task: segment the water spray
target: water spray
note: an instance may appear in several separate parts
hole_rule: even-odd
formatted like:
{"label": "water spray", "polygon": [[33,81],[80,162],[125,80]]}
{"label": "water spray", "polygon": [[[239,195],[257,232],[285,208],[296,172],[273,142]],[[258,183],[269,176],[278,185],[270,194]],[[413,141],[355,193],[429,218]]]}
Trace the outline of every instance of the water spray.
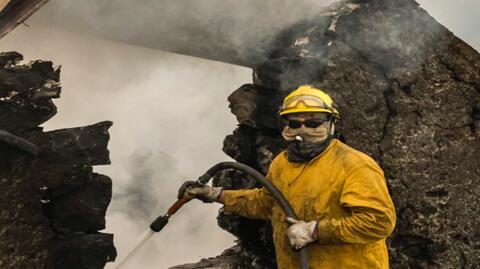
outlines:
{"label": "water spray", "polygon": [[138,251],[154,234],[161,231],[165,227],[168,222],[170,217],[176,213],[184,204],[188,203],[191,199],[185,197],[180,199],[179,199],[168,209],[166,214],[162,215],[157,218],[150,224],[149,229],[144,232],[135,246],[132,250],[130,250],[128,255],[124,257],[114,269],[119,269],[124,267],[124,266]]}
{"label": "water spray", "polygon": [[[202,185],[206,185],[215,174],[226,169],[233,169],[241,171],[253,177],[265,187],[279,203],[286,216],[295,219],[299,219],[291,206],[282,193],[258,171],[244,164],[233,162],[222,162],[213,166],[204,174],[197,179],[197,184]],[[141,247],[150,238],[156,233],[160,232],[167,224],[170,217],[176,213],[184,204],[188,203],[191,199],[186,197],[179,199],[168,209],[166,214],[160,216],[153,221],[150,225],[150,229],[145,232],[141,238],[141,239],[123,260],[114,268],[120,269]],[[309,269],[307,251],[305,247],[299,250],[301,269]]]}

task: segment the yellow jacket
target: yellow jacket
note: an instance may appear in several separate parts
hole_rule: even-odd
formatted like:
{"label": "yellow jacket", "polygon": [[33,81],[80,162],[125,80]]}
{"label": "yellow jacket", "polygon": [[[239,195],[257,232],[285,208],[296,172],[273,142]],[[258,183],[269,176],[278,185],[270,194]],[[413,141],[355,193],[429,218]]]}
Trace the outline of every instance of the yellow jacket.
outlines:
{"label": "yellow jacket", "polygon": [[[388,268],[388,255],[384,239],[393,231],[396,220],[395,209],[388,192],[383,172],[373,159],[337,140],[333,140],[324,152],[309,162],[302,164],[288,162],[285,152],[280,153],[271,163],[267,177],[284,195],[291,204],[300,219],[306,221],[319,220],[319,240],[308,245],[310,269],[328,269],[369,268],[367,269]],[[223,192],[224,198],[225,210],[248,218],[270,220],[272,224],[278,269],[300,269],[298,252],[291,250],[286,231],[289,226],[285,220],[286,216],[278,204],[264,188],[247,190],[227,190]]]}

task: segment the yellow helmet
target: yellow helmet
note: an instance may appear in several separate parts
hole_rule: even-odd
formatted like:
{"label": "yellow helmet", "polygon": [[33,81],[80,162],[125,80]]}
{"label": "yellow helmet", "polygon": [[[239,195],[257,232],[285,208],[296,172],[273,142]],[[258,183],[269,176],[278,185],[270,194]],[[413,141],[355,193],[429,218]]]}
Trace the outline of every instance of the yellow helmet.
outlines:
{"label": "yellow helmet", "polygon": [[304,112],[323,112],[331,114],[336,118],[339,118],[339,112],[335,109],[333,100],[328,94],[321,90],[313,87],[312,85],[302,85],[292,92],[284,99],[282,107],[279,114],[283,116],[288,114]]}

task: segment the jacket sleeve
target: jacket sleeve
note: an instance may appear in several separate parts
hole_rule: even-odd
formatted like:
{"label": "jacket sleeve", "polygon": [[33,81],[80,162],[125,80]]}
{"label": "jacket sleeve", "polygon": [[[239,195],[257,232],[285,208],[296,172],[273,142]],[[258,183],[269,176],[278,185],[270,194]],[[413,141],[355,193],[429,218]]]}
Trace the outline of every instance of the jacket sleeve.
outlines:
{"label": "jacket sleeve", "polygon": [[225,190],[223,196],[224,194],[224,210],[233,213],[249,218],[254,219],[258,219],[269,220],[272,212],[273,198],[269,192],[263,188],[258,189],[238,190]]}
{"label": "jacket sleeve", "polygon": [[396,216],[395,209],[387,188],[383,172],[377,165],[365,163],[353,169],[346,177],[345,184],[340,199],[341,206],[349,213],[346,217],[341,218],[323,219],[319,221],[318,228],[318,241],[325,244],[336,243],[343,243],[364,244],[380,240],[385,238],[393,231],[396,221]]}

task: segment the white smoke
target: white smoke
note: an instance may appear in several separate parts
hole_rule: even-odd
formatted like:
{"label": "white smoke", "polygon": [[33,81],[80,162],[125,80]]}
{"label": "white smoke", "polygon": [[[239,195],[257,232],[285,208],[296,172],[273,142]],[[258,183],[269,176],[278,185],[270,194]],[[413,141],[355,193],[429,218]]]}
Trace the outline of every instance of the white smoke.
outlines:
{"label": "white smoke", "polygon": [[[96,167],[97,171],[112,177],[114,197],[107,213],[107,232],[116,234],[114,238],[120,260],[155,217],[165,213],[166,209],[176,200],[176,191],[184,180],[195,179],[214,163],[230,159],[221,151],[223,138],[235,128],[236,122],[228,107],[227,96],[239,86],[251,80],[251,71],[245,68],[99,40],[34,25],[30,23],[30,27],[21,26],[0,41],[0,51],[16,50],[24,54],[26,61],[34,59],[47,59],[62,65],[61,79],[63,86],[62,97],[54,102],[58,107],[58,114],[44,125],[47,130],[91,124],[103,120],[113,120],[114,124],[110,130],[111,138],[109,146],[112,165]],[[203,257],[215,256],[233,244],[234,237],[219,228],[216,223],[218,205],[207,205],[193,201],[171,218],[171,223],[142,250],[144,256],[134,261],[131,268],[166,268],[173,265],[196,261]]]}
{"label": "white smoke", "polygon": [[180,0],[171,1],[167,0],[139,0],[135,1],[123,0],[110,1],[88,0],[77,1],[73,0],[51,0],[38,15],[33,16],[32,22],[45,25],[69,30],[151,48],[160,49],[209,58],[219,59],[232,58],[232,62],[238,63],[235,59],[253,59],[260,61],[271,40],[283,29],[301,20],[311,18],[318,13],[322,8],[336,0],[300,0],[292,1],[270,0],[220,0],[204,0],[200,1]]}

